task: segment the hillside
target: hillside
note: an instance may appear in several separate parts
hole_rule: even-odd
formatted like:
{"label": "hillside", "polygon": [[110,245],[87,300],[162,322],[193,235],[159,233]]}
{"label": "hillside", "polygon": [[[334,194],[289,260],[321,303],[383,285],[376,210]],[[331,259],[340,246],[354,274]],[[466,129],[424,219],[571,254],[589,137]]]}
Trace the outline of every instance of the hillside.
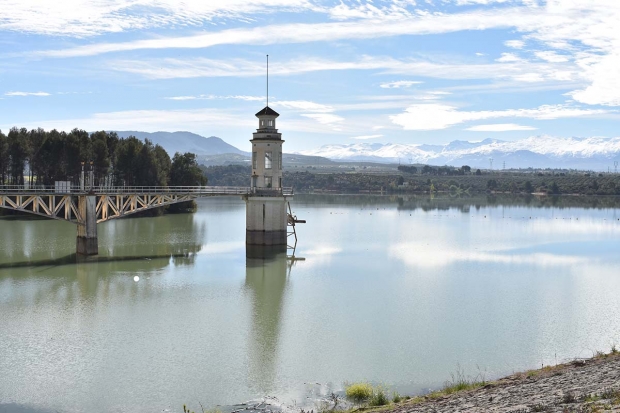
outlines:
{"label": "hillside", "polygon": [[154,143],[161,145],[171,156],[176,152],[191,152],[199,156],[206,155],[232,154],[243,155],[249,154],[227,143],[221,139],[213,136],[208,138],[189,132],[182,131],[172,132],[156,132],[152,133],[137,131],[115,131],[121,137],[127,137],[132,135],[141,140],[148,139]]}

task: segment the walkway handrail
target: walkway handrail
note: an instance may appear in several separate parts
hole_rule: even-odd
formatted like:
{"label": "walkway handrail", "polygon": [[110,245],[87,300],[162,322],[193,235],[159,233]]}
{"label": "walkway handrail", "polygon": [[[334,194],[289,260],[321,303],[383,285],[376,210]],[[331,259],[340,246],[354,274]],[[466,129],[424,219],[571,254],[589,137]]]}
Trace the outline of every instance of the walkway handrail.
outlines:
{"label": "walkway handrail", "polygon": [[21,195],[37,195],[41,194],[76,195],[92,194],[97,195],[126,194],[185,194],[198,196],[207,195],[235,195],[268,194],[289,196],[293,195],[293,188],[257,188],[225,186],[97,186],[90,188],[81,189],[80,185],[73,185],[69,187],[63,186],[51,186],[35,185],[31,187],[24,185],[0,185],[0,194]]}

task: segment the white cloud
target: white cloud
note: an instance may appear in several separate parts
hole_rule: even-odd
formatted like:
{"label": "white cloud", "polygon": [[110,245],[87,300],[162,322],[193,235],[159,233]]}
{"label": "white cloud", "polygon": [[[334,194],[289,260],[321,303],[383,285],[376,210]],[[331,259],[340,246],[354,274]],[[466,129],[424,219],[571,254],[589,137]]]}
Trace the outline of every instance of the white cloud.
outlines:
{"label": "white cloud", "polygon": [[276,107],[281,107],[303,111],[307,111],[321,113],[326,113],[333,112],[334,108],[330,106],[316,103],[309,101],[303,101],[275,101],[273,105]]}
{"label": "white cloud", "polygon": [[539,73],[524,73],[526,74],[515,75],[514,74],[513,79],[520,82],[533,83],[538,82],[542,82],[546,79]]}
{"label": "white cloud", "polygon": [[564,55],[560,55],[553,51],[538,51],[534,53],[537,57],[543,60],[554,63],[561,63],[566,62],[570,60],[568,56]]}
{"label": "white cloud", "polygon": [[504,41],[505,46],[512,48],[518,49],[522,49],[525,45],[525,42],[521,40],[510,40],[505,42]]}
{"label": "white cloud", "polygon": [[[562,69],[549,63],[540,63],[518,62],[485,64],[432,62],[412,59],[399,60],[389,57],[363,56],[356,61],[335,61],[317,57],[296,58],[291,60],[278,62],[270,66],[270,75],[275,76],[299,74],[318,71],[377,70],[384,74],[402,74],[447,79],[489,79],[529,81],[528,75],[529,71],[548,80],[555,80],[554,75]],[[156,60],[120,60],[111,62],[110,67],[114,70],[136,74],[152,79],[195,78],[200,77],[245,77],[264,76],[265,70],[263,62],[257,60],[251,61],[242,59],[219,60],[202,58],[188,59],[177,59],[168,58]]]}
{"label": "white cloud", "polygon": [[194,0],[77,0],[1,0],[0,30],[6,30],[38,34],[83,37],[101,34],[168,26],[198,26],[207,21],[218,19],[238,19],[245,20],[252,19],[256,13],[269,13],[285,11],[315,10],[319,8],[308,0],[236,0],[216,1]]}
{"label": "white cloud", "polygon": [[515,109],[496,111],[461,111],[454,107],[440,104],[419,104],[410,106],[406,111],[400,114],[390,116],[391,121],[407,130],[439,130],[448,128],[454,125],[470,121],[499,118],[530,118],[544,120],[589,116],[610,113],[606,110],[584,109],[562,105],[544,105],[534,109]]}
{"label": "white cloud", "polygon": [[382,137],[385,135],[378,134],[376,135],[368,135],[352,137],[349,139],[360,140],[364,140],[377,139]]}
{"label": "white cloud", "polygon": [[344,118],[337,115],[325,113],[315,113],[311,114],[301,114],[301,116],[309,118],[314,120],[322,124],[331,124],[338,123],[344,121]]}
{"label": "white cloud", "polygon": [[504,63],[513,62],[519,62],[523,60],[516,55],[512,53],[502,53],[501,57],[497,59],[496,60],[496,61]]}
{"label": "white cloud", "polygon": [[518,131],[525,131],[536,130],[537,128],[529,126],[520,125],[514,124],[489,124],[487,125],[478,125],[468,128],[464,129],[468,131],[491,132]]}
{"label": "white cloud", "polygon": [[398,89],[399,88],[408,88],[416,84],[420,84],[423,82],[419,81],[397,81],[388,83],[383,83],[379,86],[382,88],[390,89],[394,88]]}
{"label": "white cloud", "polygon": [[31,92],[16,91],[12,92],[9,92],[5,93],[5,96],[12,96],[10,97],[19,96],[38,96],[40,97],[45,96],[49,96],[52,94],[45,92]]}
{"label": "white cloud", "polygon": [[[331,42],[347,39],[370,39],[389,36],[439,34],[473,30],[508,29],[521,34],[523,38],[506,41],[505,46],[518,49],[534,43],[539,51],[538,62],[520,60],[514,52],[503,55],[498,61],[507,65],[479,65],[413,60],[396,62],[392,59],[382,65],[378,62],[355,62],[351,65],[343,64],[326,69],[322,62],[307,70],[298,67],[288,73],[318,70],[345,70],[364,68],[382,69],[389,73],[446,78],[461,78],[512,79],[519,82],[554,82],[579,81],[585,84],[572,92],[573,99],[586,104],[620,106],[620,84],[614,75],[620,61],[617,51],[620,47],[620,2],[608,0],[548,0],[541,2],[526,0],[457,0],[457,4],[473,6],[465,11],[450,13],[411,9],[412,2],[325,2],[310,0],[231,0],[224,2],[189,0],[182,2],[174,0],[76,0],[58,1],[36,0],[0,0],[3,12],[0,18],[0,30],[12,30],[46,34],[85,36],[107,32],[115,32],[173,25],[198,25],[214,19],[237,19],[252,21],[257,13],[270,13],[276,11],[317,11],[339,21],[312,23],[296,23],[214,30],[191,36],[161,37],[123,42],[85,44],[67,49],[33,52],[37,56],[60,57],[88,56],[145,49],[206,48],[221,45],[264,45],[288,43]],[[208,74],[209,65],[198,62],[196,67],[172,60],[144,62],[137,61],[115,62],[114,69],[137,73],[154,79],[179,77],[222,76],[229,69],[233,70],[231,76],[250,76],[258,71],[215,66],[215,75]],[[499,3],[506,3],[500,7],[482,7]],[[165,63],[159,71],[158,63]]]}
{"label": "white cloud", "polygon": [[186,100],[219,100],[234,99],[246,101],[264,101],[266,100],[264,96],[257,96],[235,95],[226,96],[210,95],[206,95],[203,94],[199,95],[195,95],[179,96],[167,97],[164,99],[181,101]]}
{"label": "white cloud", "polygon": [[514,27],[515,22],[522,21],[528,22],[542,20],[545,16],[522,7],[497,9],[492,12],[478,11],[449,14],[419,14],[413,18],[400,16],[400,18],[388,17],[340,22],[318,23],[297,23],[215,31],[192,36],[174,37],[162,37],[154,39],[114,43],[100,43],[86,45],[65,49],[34,52],[35,55],[51,57],[66,57],[89,56],[107,53],[145,49],[198,48],[205,48],[221,45],[243,44],[248,45],[261,45],[291,43],[300,43],[324,41],[336,41],[346,39],[366,39],[390,36],[436,34],[454,32],[465,30],[479,30],[482,26],[488,29]]}
{"label": "white cloud", "polygon": [[570,93],[574,100],[583,103],[594,105],[598,104],[612,106],[620,106],[620,76],[618,76],[618,69],[620,66],[620,52],[616,51],[615,52],[600,58],[588,60],[583,59],[581,63],[585,73],[585,77],[591,81],[591,84],[586,88]]}
{"label": "white cloud", "polygon": [[204,108],[188,110],[136,110],[98,113],[82,118],[24,122],[24,127],[31,128],[42,127],[46,129],[55,129],[69,131],[76,127],[87,130],[139,130],[149,132],[154,132],[164,130],[202,130],[205,124],[212,126],[230,127],[230,125],[243,126],[251,130],[255,125],[253,118],[247,114],[237,114],[218,109]]}

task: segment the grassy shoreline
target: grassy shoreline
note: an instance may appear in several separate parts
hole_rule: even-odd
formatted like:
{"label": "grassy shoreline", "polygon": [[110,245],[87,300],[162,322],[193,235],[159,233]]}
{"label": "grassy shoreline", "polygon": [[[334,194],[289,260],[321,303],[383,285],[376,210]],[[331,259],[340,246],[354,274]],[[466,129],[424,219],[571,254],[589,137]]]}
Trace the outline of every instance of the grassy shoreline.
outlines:
{"label": "grassy shoreline", "polygon": [[[432,411],[438,411],[434,405],[438,403],[445,404],[454,404],[454,411],[459,411],[463,406],[467,407],[468,399],[475,398],[480,391],[491,391],[508,386],[512,386],[539,381],[543,382],[552,377],[556,377],[588,367],[590,368],[605,365],[605,363],[620,363],[620,352],[614,345],[609,353],[598,352],[590,358],[584,359],[576,359],[560,364],[543,366],[539,369],[526,370],[493,380],[488,381],[481,377],[467,378],[463,373],[458,371],[446,383],[444,387],[424,395],[399,397],[397,402],[392,401],[384,405],[374,406],[367,402],[342,411],[347,413],[364,412],[368,413],[393,411],[399,412],[414,408]],[[579,391],[563,392],[556,405],[531,404],[525,411],[553,411],[559,406],[562,412],[581,412],[592,413],[608,411],[620,411],[620,370],[616,370],[618,387],[607,387],[602,385],[598,391],[581,393]],[[337,411],[337,409],[326,409],[322,411]]]}

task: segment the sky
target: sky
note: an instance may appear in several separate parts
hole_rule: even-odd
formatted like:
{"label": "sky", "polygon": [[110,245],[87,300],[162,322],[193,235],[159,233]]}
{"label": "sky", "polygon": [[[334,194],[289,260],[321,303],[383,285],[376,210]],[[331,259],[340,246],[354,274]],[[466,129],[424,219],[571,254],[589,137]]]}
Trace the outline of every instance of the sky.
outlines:
{"label": "sky", "polygon": [[617,137],[620,112],[620,3],[614,0],[187,0],[0,0],[0,129],[6,133],[12,127],[100,130],[188,131],[207,136],[217,136],[244,150],[258,124],[254,114],[266,105],[266,55],[269,55],[269,106],[280,113],[278,124],[288,152],[312,149],[322,145],[366,143],[443,144],[455,140],[479,141],[487,138],[513,140],[541,134],[562,137]]}

